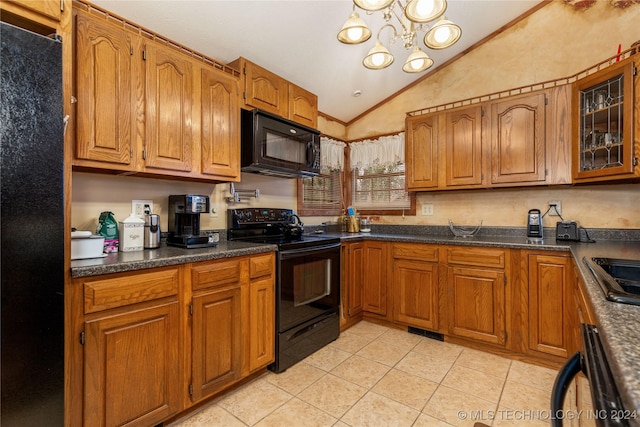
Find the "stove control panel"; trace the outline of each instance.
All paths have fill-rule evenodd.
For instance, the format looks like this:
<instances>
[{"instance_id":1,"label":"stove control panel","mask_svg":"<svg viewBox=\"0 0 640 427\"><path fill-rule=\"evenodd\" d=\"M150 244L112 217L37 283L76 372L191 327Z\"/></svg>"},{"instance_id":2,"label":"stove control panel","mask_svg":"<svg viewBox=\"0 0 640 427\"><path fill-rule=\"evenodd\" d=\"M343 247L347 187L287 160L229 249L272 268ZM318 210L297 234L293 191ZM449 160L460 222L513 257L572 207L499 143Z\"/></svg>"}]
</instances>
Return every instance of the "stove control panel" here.
<instances>
[{"instance_id":1,"label":"stove control panel","mask_svg":"<svg viewBox=\"0 0 640 427\"><path fill-rule=\"evenodd\" d=\"M265 224L275 224L290 223L294 214L293 209L263 208L242 208L238 209L229 209L227 212L227 224L229 229L236 229L241 227L244 225Z\"/></svg>"}]
</instances>

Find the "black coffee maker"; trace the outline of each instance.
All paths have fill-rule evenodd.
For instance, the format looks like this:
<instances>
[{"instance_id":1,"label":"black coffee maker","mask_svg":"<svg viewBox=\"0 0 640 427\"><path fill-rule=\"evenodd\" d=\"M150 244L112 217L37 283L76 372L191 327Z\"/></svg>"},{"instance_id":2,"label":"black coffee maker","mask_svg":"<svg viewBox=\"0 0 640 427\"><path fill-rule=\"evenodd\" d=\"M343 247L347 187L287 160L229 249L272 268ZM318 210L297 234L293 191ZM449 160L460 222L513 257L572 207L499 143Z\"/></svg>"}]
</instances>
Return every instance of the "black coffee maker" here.
<instances>
[{"instance_id":1,"label":"black coffee maker","mask_svg":"<svg viewBox=\"0 0 640 427\"><path fill-rule=\"evenodd\" d=\"M167 245L185 248L200 248L204 247L215 246L208 235L202 235L200 231L200 214L209 212L210 206L209 196L188 194L186 195L169 195L168 229L169 235L167 239Z\"/></svg>"}]
</instances>

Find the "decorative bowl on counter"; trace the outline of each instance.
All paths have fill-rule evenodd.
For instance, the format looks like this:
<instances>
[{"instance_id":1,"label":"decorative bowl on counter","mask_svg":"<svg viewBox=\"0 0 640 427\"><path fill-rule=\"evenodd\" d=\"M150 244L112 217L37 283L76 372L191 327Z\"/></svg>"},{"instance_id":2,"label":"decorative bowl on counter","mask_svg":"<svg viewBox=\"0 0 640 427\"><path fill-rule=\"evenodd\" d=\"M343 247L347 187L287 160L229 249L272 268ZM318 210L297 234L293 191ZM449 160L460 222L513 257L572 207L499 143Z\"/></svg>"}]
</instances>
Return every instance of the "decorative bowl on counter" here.
<instances>
[{"instance_id":1,"label":"decorative bowl on counter","mask_svg":"<svg viewBox=\"0 0 640 427\"><path fill-rule=\"evenodd\" d=\"M456 225L450 220L448 220L449 227L453 234L457 237L469 237L473 236L479 232L482 226L482 219L479 225L475 226L468 226Z\"/></svg>"}]
</instances>

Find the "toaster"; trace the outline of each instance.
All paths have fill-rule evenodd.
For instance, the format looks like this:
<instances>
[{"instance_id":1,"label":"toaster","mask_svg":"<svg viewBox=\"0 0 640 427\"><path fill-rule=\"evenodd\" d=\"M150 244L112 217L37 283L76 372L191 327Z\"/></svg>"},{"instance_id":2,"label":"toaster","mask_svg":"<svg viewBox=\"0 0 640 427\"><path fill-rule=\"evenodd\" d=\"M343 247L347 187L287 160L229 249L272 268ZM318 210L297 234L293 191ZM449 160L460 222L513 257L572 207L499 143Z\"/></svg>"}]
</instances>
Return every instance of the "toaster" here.
<instances>
[{"instance_id":1,"label":"toaster","mask_svg":"<svg viewBox=\"0 0 640 427\"><path fill-rule=\"evenodd\" d=\"M556 224L556 240L567 241L580 241L577 223L574 221L558 221Z\"/></svg>"}]
</instances>

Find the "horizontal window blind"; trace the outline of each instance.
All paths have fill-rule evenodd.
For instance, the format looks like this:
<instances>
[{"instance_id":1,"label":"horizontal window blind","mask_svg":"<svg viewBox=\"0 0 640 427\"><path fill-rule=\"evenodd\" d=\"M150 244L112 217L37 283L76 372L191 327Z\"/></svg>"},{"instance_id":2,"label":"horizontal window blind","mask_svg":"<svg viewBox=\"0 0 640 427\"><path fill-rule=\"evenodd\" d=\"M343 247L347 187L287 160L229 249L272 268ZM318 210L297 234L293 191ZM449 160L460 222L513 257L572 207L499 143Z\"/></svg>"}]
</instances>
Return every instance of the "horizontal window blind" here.
<instances>
[{"instance_id":1,"label":"horizontal window blind","mask_svg":"<svg viewBox=\"0 0 640 427\"><path fill-rule=\"evenodd\" d=\"M330 171L325 169L324 171L316 176L302 179L303 195L302 205L304 209L319 210L339 211L342 205L341 194L341 172L338 170Z\"/></svg>"},{"instance_id":2,"label":"horizontal window blind","mask_svg":"<svg viewBox=\"0 0 640 427\"><path fill-rule=\"evenodd\" d=\"M399 163L394 165L379 166L375 166L364 168L356 168L352 170L352 196L351 205L360 210L396 210L409 209L411 206L411 200L408 193L405 190L405 168L403 163Z\"/></svg>"}]
</instances>

